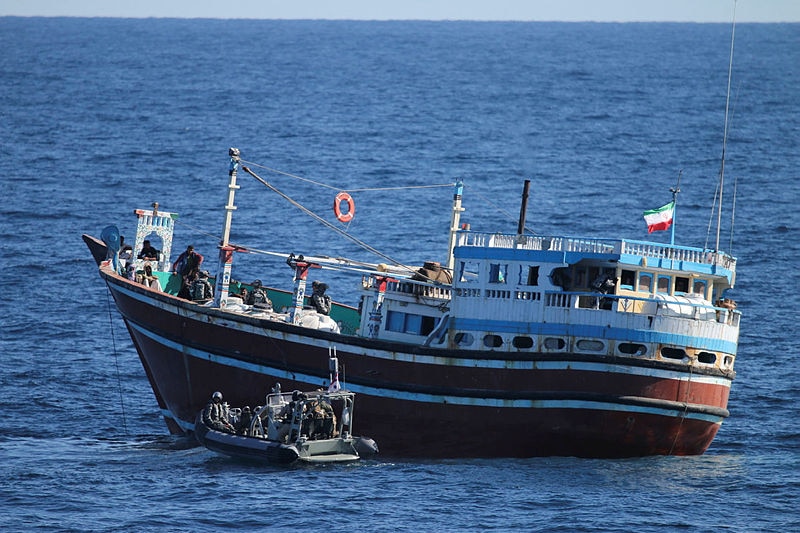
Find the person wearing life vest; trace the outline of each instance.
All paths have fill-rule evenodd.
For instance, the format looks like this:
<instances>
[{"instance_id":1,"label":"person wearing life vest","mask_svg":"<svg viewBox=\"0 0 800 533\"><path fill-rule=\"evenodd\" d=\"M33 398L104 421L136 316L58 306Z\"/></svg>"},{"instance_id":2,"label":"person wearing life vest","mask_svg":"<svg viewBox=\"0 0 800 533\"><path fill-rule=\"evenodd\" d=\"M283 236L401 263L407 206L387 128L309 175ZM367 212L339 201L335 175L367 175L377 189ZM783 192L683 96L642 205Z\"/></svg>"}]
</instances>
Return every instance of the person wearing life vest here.
<instances>
[{"instance_id":1,"label":"person wearing life vest","mask_svg":"<svg viewBox=\"0 0 800 533\"><path fill-rule=\"evenodd\" d=\"M191 299L194 301L202 301L209 300L213 295L213 289L208 279L208 271L199 271L196 279L192 283L190 290Z\"/></svg>"},{"instance_id":2,"label":"person wearing life vest","mask_svg":"<svg viewBox=\"0 0 800 533\"><path fill-rule=\"evenodd\" d=\"M210 428L218 431L230 433L235 433L235 429L225 417L222 402L222 392L215 391L203 410L202 419L203 423Z\"/></svg>"},{"instance_id":3,"label":"person wearing life vest","mask_svg":"<svg viewBox=\"0 0 800 533\"><path fill-rule=\"evenodd\" d=\"M266 290L263 287L261 280L257 279L252 282L252 290L248 292L245 302L247 304L260 309L271 310L272 308L272 301L268 298Z\"/></svg>"},{"instance_id":4,"label":"person wearing life vest","mask_svg":"<svg viewBox=\"0 0 800 533\"><path fill-rule=\"evenodd\" d=\"M331 296L324 294L328 287L327 284L316 281L312 281L312 295L311 297L313 306L317 312L323 315L329 315L331 308Z\"/></svg>"}]
</instances>

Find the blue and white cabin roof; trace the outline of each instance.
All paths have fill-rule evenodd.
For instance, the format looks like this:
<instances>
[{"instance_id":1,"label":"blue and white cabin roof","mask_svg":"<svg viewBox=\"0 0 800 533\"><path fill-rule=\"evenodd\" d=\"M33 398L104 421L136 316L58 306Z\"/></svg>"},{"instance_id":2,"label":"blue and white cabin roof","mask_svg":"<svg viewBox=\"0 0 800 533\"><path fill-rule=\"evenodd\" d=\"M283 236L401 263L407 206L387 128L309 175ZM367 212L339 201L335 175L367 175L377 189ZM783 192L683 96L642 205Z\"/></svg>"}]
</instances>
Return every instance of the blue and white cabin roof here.
<instances>
[{"instance_id":1,"label":"blue and white cabin roof","mask_svg":"<svg viewBox=\"0 0 800 533\"><path fill-rule=\"evenodd\" d=\"M627 265L636 268L660 269L724 278L732 288L735 278L736 259L725 253L697 248L623 239L603 239L556 236L538 236L461 231L454 252L457 260L526 262L557 265L574 265L586 260ZM465 278L456 271L454 278L454 285Z\"/></svg>"}]
</instances>

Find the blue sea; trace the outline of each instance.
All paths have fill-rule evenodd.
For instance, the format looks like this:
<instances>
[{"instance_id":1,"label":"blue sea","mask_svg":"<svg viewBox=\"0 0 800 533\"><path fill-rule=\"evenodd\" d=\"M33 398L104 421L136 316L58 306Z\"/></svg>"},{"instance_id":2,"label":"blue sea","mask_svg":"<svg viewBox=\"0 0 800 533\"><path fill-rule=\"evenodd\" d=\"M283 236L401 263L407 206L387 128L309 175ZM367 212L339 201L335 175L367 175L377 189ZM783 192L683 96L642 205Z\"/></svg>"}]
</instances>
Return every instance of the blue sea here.
<instances>
[{"instance_id":1,"label":"blue sea","mask_svg":"<svg viewBox=\"0 0 800 533\"><path fill-rule=\"evenodd\" d=\"M31 18L0 18L0 289L0 528L4 531L597 531L800 531L800 351L798 343L800 224L800 24L739 24L736 28L720 232L711 211L722 158L731 31L727 24L398 22ZM134 348L80 236L116 223L131 243L135 230L134 210L159 202L159 209L179 213L174 253L193 243L214 273L227 193L228 148L234 145L258 175L331 223L335 192L353 190L356 218L344 230L388 256L411 264L445 260L453 181L464 180L464 219L477 231L516 232L523 181L532 180L526 228L540 234L647 239L641 212L667 203L680 175L675 241L683 245L726 249L739 258L735 298L744 316L728 418L704 456L592 460L565 457L516 460L404 460L388 457L347 466L272 468L227 459L168 434ZM231 241L264 250L383 261L321 225L241 171ZM238 254L233 278L290 288L291 272L284 263ZM353 281L334 271L319 271L334 299L356 304ZM668 243L668 231L650 237Z\"/></svg>"}]
</instances>

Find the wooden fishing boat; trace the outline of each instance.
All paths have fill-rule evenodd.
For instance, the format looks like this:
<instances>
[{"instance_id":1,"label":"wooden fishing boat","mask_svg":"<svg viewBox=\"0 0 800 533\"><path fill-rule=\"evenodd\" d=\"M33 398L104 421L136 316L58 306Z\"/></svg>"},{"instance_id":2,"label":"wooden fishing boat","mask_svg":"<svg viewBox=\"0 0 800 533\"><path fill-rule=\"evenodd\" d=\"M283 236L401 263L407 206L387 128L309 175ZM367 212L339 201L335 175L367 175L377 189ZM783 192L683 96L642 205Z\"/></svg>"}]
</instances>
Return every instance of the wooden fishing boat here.
<instances>
[{"instance_id":1,"label":"wooden fishing boat","mask_svg":"<svg viewBox=\"0 0 800 533\"><path fill-rule=\"evenodd\" d=\"M234 405L255 405L254 391L267 390L278 380L292 390L312 390L326 379L316 364L334 345L347 372L349 388L360 395L360 419L381 445L383 455L442 457L573 455L603 457L704 453L726 417L738 341L740 314L728 293L735 281L736 258L717 250L633 240L530 235L523 232L524 216L516 234L484 233L461 227L462 183L454 185L448 261L415 266L359 263L355 290L360 304L357 308L335 302L321 312L306 297L306 276L315 265L342 266L346 260L286 254L280 258L289 265L286 290L268 288L269 306L247 305L241 290L258 288L232 281L233 256L244 247L228 243L240 157L237 149L230 149L229 195L213 301L198 301L178 297L182 277L169 272L170 257L163 257L150 266L163 291L127 278L118 259L119 229L108 227L99 239L83 236L99 263L99 271L124 319L170 431L177 434L196 431L196 416L213 390L223 390ZM136 252L146 238L160 237L165 251L171 247L175 215L155 209L137 211ZM132 271L142 271L143 263L135 259Z\"/></svg>"}]
</instances>

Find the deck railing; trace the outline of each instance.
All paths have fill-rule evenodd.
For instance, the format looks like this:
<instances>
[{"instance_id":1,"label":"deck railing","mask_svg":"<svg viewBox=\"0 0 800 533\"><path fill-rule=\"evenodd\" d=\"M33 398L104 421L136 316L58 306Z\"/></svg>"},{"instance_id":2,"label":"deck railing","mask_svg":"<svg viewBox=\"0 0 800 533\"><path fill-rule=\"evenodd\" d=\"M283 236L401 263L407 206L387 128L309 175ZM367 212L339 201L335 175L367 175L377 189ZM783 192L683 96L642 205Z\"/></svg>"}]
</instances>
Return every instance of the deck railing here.
<instances>
[{"instance_id":1,"label":"deck railing","mask_svg":"<svg viewBox=\"0 0 800 533\"><path fill-rule=\"evenodd\" d=\"M450 299L452 288L448 285L436 284L428 282L404 279L388 281L385 288L386 293L392 293L426 297L427 298ZM362 285L364 289L375 290L375 278L371 276L366 276L362 278Z\"/></svg>"},{"instance_id":2,"label":"deck railing","mask_svg":"<svg viewBox=\"0 0 800 533\"><path fill-rule=\"evenodd\" d=\"M726 307L718 307L704 301L693 302L665 300L654 298L607 294L600 294L592 292L554 292L546 291L544 303L544 307L594 309L599 311L616 312L626 312L656 316L664 315L679 318L687 318L697 320L709 320L738 327L741 315L740 311ZM633 312L633 302L652 305L653 312ZM677 307L681 312L674 311Z\"/></svg>"},{"instance_id":3,"label":"deck railing","mask_svg":"<svg viewBox=\"0 0 800 533\"><path fill-rule=\"evenodd\" d=\"M458 246L551 251L608 254L628 254L643 257L716 265L731 270L735 269L736 259L726 253L698 248L671 245L651 242L620 239L602 239L555 236L541 236L487 233L466 231L458 233Z\"/></svg>"}]
</instances>

